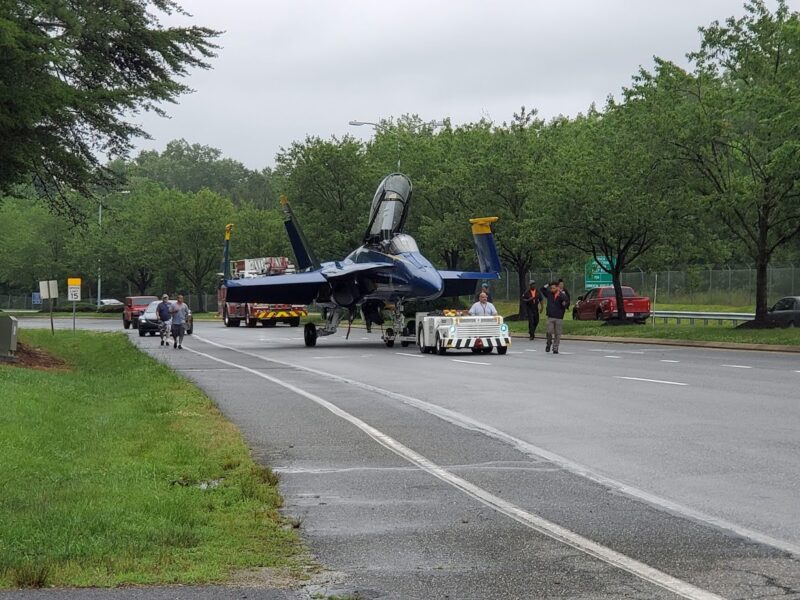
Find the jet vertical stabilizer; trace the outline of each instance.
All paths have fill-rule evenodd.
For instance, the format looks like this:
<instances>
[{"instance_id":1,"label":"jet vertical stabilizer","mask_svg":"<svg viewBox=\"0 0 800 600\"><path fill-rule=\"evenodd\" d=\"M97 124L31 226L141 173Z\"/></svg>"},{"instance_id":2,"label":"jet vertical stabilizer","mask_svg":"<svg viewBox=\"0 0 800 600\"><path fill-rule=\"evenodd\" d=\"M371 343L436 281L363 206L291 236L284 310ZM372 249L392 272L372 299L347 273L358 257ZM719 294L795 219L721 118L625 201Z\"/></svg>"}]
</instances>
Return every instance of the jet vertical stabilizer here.
<instances>
[{"instance_id":1,"label":"jet vertical stabilizer","mask_svg":"<svg viewBox=\"0 0 800 600\"><path fill-rule=\"evenodd\" d=\"M320 264L310 247L293 213L286 196L282 195L280 198L280 203L284 213L284 223L295 257L296 263L298 270L306 270L312 268L319 268Z\"/></svg>"},{"instance_id":2,"label":"jet vertical stabilizer","mask_svg":"<svg viewBox=\"0 0 800 600\"><path fill-rule=\"evenodd\" d=\"M497 221L499 217L485 217L481 218L470 219L475 247L479 263L481 273L499 273L501 269L500 261L493 235L491 224Z\"/></svg>"}]
</instances>

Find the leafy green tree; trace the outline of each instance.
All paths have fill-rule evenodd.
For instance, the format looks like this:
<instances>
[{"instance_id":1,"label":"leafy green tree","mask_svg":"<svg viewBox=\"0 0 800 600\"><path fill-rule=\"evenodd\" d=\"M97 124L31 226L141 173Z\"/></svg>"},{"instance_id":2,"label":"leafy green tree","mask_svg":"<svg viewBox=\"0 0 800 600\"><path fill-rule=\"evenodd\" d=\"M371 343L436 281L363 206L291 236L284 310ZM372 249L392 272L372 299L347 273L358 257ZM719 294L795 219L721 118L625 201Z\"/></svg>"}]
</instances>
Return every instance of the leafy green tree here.
<instances>
[{"instance_id":1,"label":"leafy green tree","mask_svg":"<svg viewBox=\"0 0 800 600\"><path fill-rule=\"evenodd\" d=\"M275 181L280 193L286 194L297 215L306 236L321 260L340 259L360 244L367 225L368 209L378 181L372 181L367 170L363 144L348 135L340 140L334 137L330 140L323 140L317 137L307 137L304 142L295 142L287 149L282 149L276 157Z\"/></svg>"},{"instance_id":2,"label":"leafy green tree","mask_svg":"<svg viewBox=\"0 0 800 600\"><path fill-rule=\"evenodd\" d=\"M785 0L778 0L776 12L770 12L763 0L749 0L745 6L747 14L739 19L731 18L702 29L703 39L699 50L690 56L695 66L693 73L688 73L670 62L659 60L653 73L642 71L626 95L628 103L639 103L645 106L651 117L650 130L670 146L670 157L685 164L693 177L692 183L721 221L740 242L756 265L756 322L764 322L767 311L767 269L776 252L800 235L800 139L797 134L797 125L800 121L800 14L788 10Z\"/></svg>"},{"instance_id":3,"label":"leafy green tree","mask_svg":"<svg viewBox=\"0 0 800 600\"><path fill-rule=\"evenodd\" d=\"M28 192L18 192L21 198L7 199L0 207L0 279L0 283L12 290L38 290L38 281L54 279L58 280L62 293L68 276L80 275L71 259L70 252L78 233L73 224L50 212L45 205Z\"/></svg>"},{"instance_id":4,"label":"leafy green tree","mask_svg":"<svg viewBox=\"0 0 800 600\"><path fill-rule=\"evenodd\" d=\"M249 169L239 162L223 156L221 150L200 144L190 144L182 139L170 141L162 152L152 151L143 151L133 160L129 162L118 161L114 166L116 170L130 177L142 177L159 183L166 187L186 192L197 192L205 187L231 200L236 204L247 202L260 207L275 206L276 198L269 183L269 171L258 172Z\"/></svg>"},{"instance_id":5,"label":"leafy green tree","mask_svg":"<svg viewBox=\"0 0 800 600\"><path fill-rule=\"evenodd\" d=\"M173 218L169 208L174 193L164 189L152 182L145 182L124 193L110 194L101 199L104 206L102 228L93 222L89 227L90 234L87 238L87 244L100 259L101 268L106 275L114 274L131 284L142 295L147 294L160 272L167 266L167 246L160 240L165 224Z\"/></svg>"},{"instance_id":6,"label":"leafy green tree","mask_svg":"<svg viewBox=\"0 0 800 600\"><path fill-rule=\"evenodd\" d=\"M214 289L221 261L224 226L232 221L234 214L234 209L231 201L205 189L195 194L183 194L172 190L168 190L170 218L162 220L162 227L159 232L159 246L167 262L179 272L198 299L200 312L206 311L205 293Z\"/></svg>"},{"instance_id":7,"label":"leafy green tree","mask_svg":"<svg viewBox=\"0 0 800 600\"><path fill-rule=\"evenodd\" d=\"M157 16L182 11L174 0L117 0L112 4L100 2L67 2L63 0L6 0L0 7L0 138L0 191L31 176L48 196L52 207L74 215L76 209L69 196L70 188L87 195L97 183L107 183L109 173L99 164L101 155L124 155L131 147L130 139L147 134L127 117L143 110L164 114L159 102L173 101L189 88L177 80L191 68L207 68L206 59L214 55L212 39L219 33L205 27L161 27Z\"/></svg>"},{"instance_id":8,"label":"leafy green tree","mask_svg":"<svg viewBox=\"0 0 800 600\"><path fill-rule=\"evenodd\" d=\"M547 239L541 230L540 207L533 175L535 166L541 159L541 146L539 136L543 123L536 116L536 111L527 111L523 105L520 112L515 114L511 123L492 129L484 159L476 161L477 188L486 194L482 209L494 212L500 219L497 225L497 244L502 262L516 273L519 299L519 316L524 315L526 310L520 294L528 287L527 278L536 257L543 256L547 249Z\"/></svg>"},{"instance_id":9,"label":"leafy green tree","mask_svg":"<svg viewBox=\"0 0 800 600\"><path fill-rule=\"evenodd\" d=\"M560 120L549 124L547 158L540 176L543 186L547 191L547 217L554 242L573 247L594 258L603 269L611 274L617 303L617 316L620 321L626 320L621 284L621 275L626 269L661 243L677 243L670 226L686 215L686 205L669 184L671 173L662 169L656 157L650 154L642 142L644 132L634 114L622 107L611 105L604 115L594 110L572 121ZM608 269L600 263L603 258L608 259Z\"/></svg>"}]
</instances>

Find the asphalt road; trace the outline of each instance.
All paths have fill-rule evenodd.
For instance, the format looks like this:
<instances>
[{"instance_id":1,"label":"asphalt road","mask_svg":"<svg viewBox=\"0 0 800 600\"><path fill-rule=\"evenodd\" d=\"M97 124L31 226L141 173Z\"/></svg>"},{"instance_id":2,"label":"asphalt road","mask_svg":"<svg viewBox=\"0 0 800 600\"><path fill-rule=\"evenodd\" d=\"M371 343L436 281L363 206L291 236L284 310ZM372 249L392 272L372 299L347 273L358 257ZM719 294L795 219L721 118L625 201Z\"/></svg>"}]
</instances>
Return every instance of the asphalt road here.
<instances>
[{"instance_id":1,"label":"asphalt road","mask_svg":"<svg viewBox=\"0 0 800 600\"><path fill-rule=\"evenodd\" d=\"M300 329L226 329L217 323L199 322L181 351L161 348L155 338L131 336L132 341L198 383L242 430L258 457L280 471L287 512L302 519L302 533L322 563L341 574L341 582L328 593L359 592L361 598L766 598L800 598L800 359L798 355L565 341L560 356L545 354L542 342L517 341L506 356L449 353L445 356L420 355L415 347L386 349L376 335L355 329L347 341L341 336L321 338L316 349L304 348ZM117 322L81 321L83 327L122 329ZM48 326L24 319L21 326Z\"/></svg>"}]
</instances>

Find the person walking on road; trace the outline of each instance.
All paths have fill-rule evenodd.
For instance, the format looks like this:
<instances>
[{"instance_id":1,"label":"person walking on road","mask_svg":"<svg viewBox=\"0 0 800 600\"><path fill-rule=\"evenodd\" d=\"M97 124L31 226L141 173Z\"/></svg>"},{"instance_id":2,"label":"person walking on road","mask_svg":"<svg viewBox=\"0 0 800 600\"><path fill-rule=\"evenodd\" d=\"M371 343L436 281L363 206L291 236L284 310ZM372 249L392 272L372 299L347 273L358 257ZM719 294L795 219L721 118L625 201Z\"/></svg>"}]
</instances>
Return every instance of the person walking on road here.
<instances>
[{"instance_id":1,"label":"person walking on road","mask_svg":"<svg viewBox=\"0 0 800 600\"><path fill-rule=\"evenodd\" d=\"M183 302L184 298L183 295L178 294L176 303L170 307L170 311L172 315L172 324L173 348L182 349L182 343L185 332L185 325L189 315L188 306Z\"/></svg>"},{"instance_id":2,"label":"person walking on road","mask_svg":"<svg viewBox=\"0 0 800 600\"><path fill-rule=\"evenodd\" d=\"M552 345L553 354L558 354L563 327L563 321L564 315L569 306L569 297L567 293L560 290L558 283L554 281L550 283L549 287L545 286L540 290L542 294L547 300L547 307L546 311L547 317L546 344L545 351L550 352Z\"/></svg>"},{"instance_id":3,"label":"person walking on road","mask_svg":"<svg viewBox=\"0 0 800 600\"><path fill-rule=\"evenodd\" d=\"M496 309L492 303L488 301L488 297L487 293L483 292L479 296L478 302L475 302L469 310L469 315L474 316L495 316L498 314Z\"/></svg>"},{"instance_id":4,"label":"person walking on road","mask_svg":"<svg viewBox=\"0 0 800 600\"><path fill-rule=\"evenodd\" d=\"M168 343L172 315L171 314L171 307L168 294L162 294L162 300L156 307L157 320L159 323L159 333L161 340L161 347Z\"/></svg>"},{"instance_id":5,"label":"person walking on road","mask_svg":"<svg viewBox=\"0 0 800 600\"><path fill-rule=\"evenodd\" d=\"M543 303L542 305L543 296L536 287L536 282L531 279L529 289L523 294L522 299L525 304L528 319L529 339L534 341L536 330L540 320L540 314L543 310Z\"/></svg>"},{"instance_id":6,"label":"person walking on road","mask_svg":"<svg viewBox=\"0 0 800 600\"><path fill-rule=\"evenodd\" d=\"M480 290L476 296L475 301L478 302L480 301L480 295L485 293L487 297L488 302L492 303L492 296L488 282L485 282L481 284Z\"/></svg>"}]
</instances>

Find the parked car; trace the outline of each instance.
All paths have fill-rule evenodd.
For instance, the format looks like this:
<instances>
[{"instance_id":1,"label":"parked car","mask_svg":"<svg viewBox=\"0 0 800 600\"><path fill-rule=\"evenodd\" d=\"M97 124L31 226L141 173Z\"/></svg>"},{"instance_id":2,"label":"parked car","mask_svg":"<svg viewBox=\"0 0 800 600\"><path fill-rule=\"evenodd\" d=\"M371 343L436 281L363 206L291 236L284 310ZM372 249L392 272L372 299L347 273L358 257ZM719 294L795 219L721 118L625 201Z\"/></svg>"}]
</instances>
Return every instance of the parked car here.
<instances>
[{"instance_id":1,"label":"parked car","mask_svg":"<svg viewBox=\"0 0 800 600\"><path fill-rule=\"evenodd\" d=\"M155 296L130 296L125 298L125 305L122 316L124 329L129 329L131 325L137 329L139 317L151 302L159 299Z\"/></svg>"},{"instance_id":2,"label":"parked car","mask_svg":"<svg viewBox=\"0 0 800 600\"><path fill-rule=\"evenodd\" d=\"M796 327L800 326L800 296L790 296L779 299L774 306L768 309L767 317L767 321L775 326L784 327Z\"/></svg>"},{"instance_id":3,"label":"parked car","mask_svg":"<svg viewBox=\"0 0 800 600\"><path fill-rule=\"evenodd\" d=\"M585 296L579 296L573 310L573 320L609 320L617 317L617 309L615 292L613 286L593 288L587 292ZM648 297L637 296L636 292L630 286L622 286L622 291L626 318L633 320L640 323L644 323L651 313L651 303Z\"/></svg>"},{"instance_id":4,"label":"parked car","mask_svg":"<svg viewBox=\"0 0 800 600\"><path fill-rule=\"evenodd\" d=\"M139 337L143 337L148 333L154 337L159 331L159 323L156 312L156 308L161 300L155 300L148 305L144 311L139 317L138 322ZM191 310L189 308L188 317L186 323L186 334L191 335L193 331L193 318ZM171 306L176 304L176 300L170 300Z\"/></svg>"}]
</instances>

